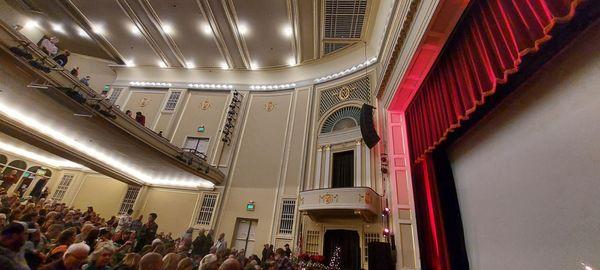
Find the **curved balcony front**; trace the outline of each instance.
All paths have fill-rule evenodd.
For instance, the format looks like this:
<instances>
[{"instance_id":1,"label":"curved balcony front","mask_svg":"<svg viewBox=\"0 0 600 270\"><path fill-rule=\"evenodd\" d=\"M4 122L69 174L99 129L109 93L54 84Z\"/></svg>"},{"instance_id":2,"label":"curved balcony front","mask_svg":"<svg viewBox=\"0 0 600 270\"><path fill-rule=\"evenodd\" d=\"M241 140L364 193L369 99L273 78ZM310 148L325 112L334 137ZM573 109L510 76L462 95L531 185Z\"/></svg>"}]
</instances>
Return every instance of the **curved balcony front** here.
<instances>
[{"instance_id":1,"label":"curved balcony front","mask_svg":"<svg viewBox=\"0 0 600 270\"><path fill-rule=\"evenodd\" d=\"M344 188L332 188L309 190L300 192L299 197L299 211L307 214L315 221L320 222L328 219L361 218L367 222L373 222L382 211L381 204L381 196L371 188L367 187L348 187Z\"/></svg>"}]
</instances>

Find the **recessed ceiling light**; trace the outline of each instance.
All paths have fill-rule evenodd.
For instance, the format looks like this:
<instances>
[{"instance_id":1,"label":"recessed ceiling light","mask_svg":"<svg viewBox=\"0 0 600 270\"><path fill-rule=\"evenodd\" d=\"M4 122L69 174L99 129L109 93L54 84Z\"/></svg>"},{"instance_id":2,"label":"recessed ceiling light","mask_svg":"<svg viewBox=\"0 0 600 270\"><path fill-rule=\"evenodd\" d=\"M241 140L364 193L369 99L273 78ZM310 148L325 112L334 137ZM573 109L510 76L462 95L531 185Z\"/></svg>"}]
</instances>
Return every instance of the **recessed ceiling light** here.
<instances>
[{"instance_id":1,"label":"recessed ceiling light","mask_svg":"<svg viewBox=\"0 0 600 270\"><path fill-rule=\"evenodd\" d=\"M30 19L28 20L27 20L24 26L25 29L28 29L39 28L39 24L38 21Z\"/></svg>"},{"instance_id":2,"label":"recessed ceiling light","mask_svg":"<svg viewBox=\"0 0 600 270\"><path fill-rule=\"evenodd\" d=\"M162 30L167 34L172 34L174 30L172 26L169 24L163 24L162 26Z\"/></svg>"},{"instance_id":3,"label":"recessed ceiling light","mask_svg":"<svg viewBox=\"0 0 600 270\"><path fill-rule=\"evenodd\" d=\"M212 35L212 30L211 26L207 23L203 23L201 26L202 32L207 35Z\"/></svg>"},{"instance_id":4,"label":"recessed ceiling light","mask_svg":"<svg viewBox=\"0 0 600 270\"><path fill-rule=\"evenodd\" d=\"M194 62L190 60L191 61L186 61L186 68L187 68L191 69L196 67Z\"/></svg>"},{"instance_id":5,"label":"recessed ceiling light","mask_svg":"<svg viewBox=\"0 0 600 270\"><path fill-rule=\"evenodd\" d=\"M141 35L141 31L140 30L135 24L131 24L130 26L130 30L133 34L137 36Z\"/></svg>"},{"instance_id":6,"label":"recessed ceiling light","mask_svg":"<svg viewBox=\"0 0 600 270\"><path fill-rule=\"evenodd\" d=\"M129 67L134 67L135 65L135 63L133 59L128 59L124 60L125 65Z\"/></svg>"},{"instance_id":7,"label":"recessed ceiling light","mask_svg":"<svg viewBox=\"0 0 600 270\"><path fill-rule=\"evenodd\" d=\"M259 65L255 62L251 62L250 65L251 70L255 70L259 68Z\"/></svg>"},{"instance_id":8,"label":"recessed ceiling light","mask_svg":"<svg viewBox=\"0 0 600 270\"><path fill-rule=\"evenodd\" d=\"M89 39L90 37L87 33L86 31L79 27L77 27L77 31L78 35L82 37L87 38Z\"/></svg>"},{"instance_id":9,"label":"recessed ceiling light","mask_svg":"<svg viewBox=\"0 0 600 270\"><path fill-rule=\"evenodd\" d=\"M287 25L283 27L282 32L285 37L291 37L293 33L293 30L291 26Z\"/></svg>"},{"instance_id":10,"label":"recessed ceiling light","mask_svg":"<svg viewBox=\"0 0 600 270\"><path fill-rule=\"evenodd\" d=\"M221 69L229 69L229 65L224 61L220 62L219 67L220 65Z\"/></svg>"},{"instance_id":11,"label":"recessed ceiling light","mask_svg":"<svg viewBox=\"0 0 600 270\"><path fill-rule=\"evenodd\" d=\"M241 23L239 24L238 25L238 32L242 35L246 35L248 32L248 28L245 24Z\"/></svg>"},{"instance_id":12,"label":"recessed ceiling light","mask_svg":"<svg viewBox=\"0 0 600 270\"><path fill-rule=\"evenodd\" d=\"M287 64L290 66L295 66L296 64L296 59L294 57L290 57L289 59L288 57Z\"/></svg>"},{"instance_id":13,"label":"recessed ceiling light","mask_svg":"<svg viewBox=\"0 0 600 270\"><path fill-rule=\"evenodd\" d=\"M102 35L103 35L105 31L103 26L98 24L94 24L96 25L92 25L92 31L97 34Z\"/></svg>"},{"instance_id":14,"label":"recessed ceiling light","mask_svg":"<svg viewBox=\"0 0 600 270\"><path fill-rule=\"evenodd\" d=\"M62 24L56 23L50 23L52 30L58 33L65 34L66 34L66 32Z\"/></svg>"},{"instance_id":15,"label":"recessed ceiling light","mask_svg":"<svg viewBox=\"0 0 600 270\"><path fill-rule=\"evenodd\" d=\"M159 67L164 68L168 67L167 66L165 62L161 60L160 59L157 63Z\"/></svg>"}]
</instances>

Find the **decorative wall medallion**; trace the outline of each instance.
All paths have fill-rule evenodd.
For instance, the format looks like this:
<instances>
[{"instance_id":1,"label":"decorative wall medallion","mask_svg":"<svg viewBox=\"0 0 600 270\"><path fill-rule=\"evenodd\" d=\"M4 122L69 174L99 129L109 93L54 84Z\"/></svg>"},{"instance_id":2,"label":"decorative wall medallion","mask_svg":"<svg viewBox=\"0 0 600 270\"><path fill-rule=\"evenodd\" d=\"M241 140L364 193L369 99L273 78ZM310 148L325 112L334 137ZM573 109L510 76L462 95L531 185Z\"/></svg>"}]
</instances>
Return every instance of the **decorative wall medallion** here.
<instances>
[{"instance_id":1,"label":"decorative wall medallion","mask_svg":"<svg viewBox=\"0 0 600 270\"><path fill-rule=\"evenodd\" d=\"M320 196L320 198L322 203L329 204L333 203L334 201L337 202L338 195L336 194L326 194L322 196Z\"/></svg>"},{"instance_id":2,"label":"decorative wall medallion","mask_svg":"<svg viewBox=\"0 0 600 270\"><path fill-rule=\"evenodd\" d=\"M350 96L352 90L354 90L354 89L346 85L346 86L341 87L340 91L337 94L338 98L342 101L347 100Z\"/></svg>"},{"instance_id":3,"label":"decorative wall medallion","mask_svg":"<svg viewBox=\"0 0 600 270\"><path fill-rule=\"evenodd\" d=\"M365 203L367 204L371 204L373 199L370 193L366 192L365 192L364 196L363 194L359 194L359 199L358 201L360 202L364 200Z\"/></svg>"},{"instance_id":4,"label":"decorative wall medallion","mask_svg":"<svg viewBox=\"0 0 600 270\"><path fill-rule=\"evenodd\" d=\"M144 107L148 105L149 105L152 100L146 97L142 97L144 98L140 99L139 103L139 107Z\"/></svg>"},{"instance_id":5,"label":"decorative wall medallion","mask_svg":"<svg viewBox=\"0 0 600 270\"><path fill-rule=\"evenodd\" d=\"M268 102L264 105L264 109L268 112L270 112L274 110L277 105L271 101Z\"/></svg>"},{"instance_id":6,"label":"decorative wall medallion","mask_svg":"<svg viewBox=\"0 0 600 270\"><path fill-rule=\"evenodd\" d=\"M212 105L209 100L205 100L201 102L200 107L202 110L206 110L210 109Z\"/></svg>"}]
</instances>

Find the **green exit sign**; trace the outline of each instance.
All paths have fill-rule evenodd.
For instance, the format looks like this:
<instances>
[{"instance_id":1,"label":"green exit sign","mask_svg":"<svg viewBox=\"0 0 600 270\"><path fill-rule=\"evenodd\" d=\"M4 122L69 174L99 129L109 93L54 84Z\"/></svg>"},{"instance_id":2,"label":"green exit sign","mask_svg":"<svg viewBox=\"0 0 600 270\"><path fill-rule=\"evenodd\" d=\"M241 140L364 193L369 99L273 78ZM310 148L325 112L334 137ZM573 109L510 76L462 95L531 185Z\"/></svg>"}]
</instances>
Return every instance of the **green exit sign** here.
<instances>
[{"instance_id":1,"label":"green exit sign","mask_svg":"<svg viewBox=\"0 0 600 270\"><path fill-rule=\"evenodd\" d=\"M105 91L109 91L110 90L110 86L108 85L104 85L103 91L104 90Z\"/></svg>"},{"instance_id":2,"label":"green exit sign","mask_svg":"<svg viewBox=\"0 0 600 270\"><path fill-rule=\"evenodd\" d=\"M255 207L255 205L253 201L251 201L247 203L246 208L247 211L254 211Z\"/></svg>"},{"instance_id":3,"label":"green exit sign","mask_svg":"<svg viewBox=\"0 0 600 270\"><path fill-rule=\"evenodd\" d=\"M198 126L198 130L197 128L198 132L205 132L205 126L204 125L199 127Z\"/></svg>"}]
</instances>

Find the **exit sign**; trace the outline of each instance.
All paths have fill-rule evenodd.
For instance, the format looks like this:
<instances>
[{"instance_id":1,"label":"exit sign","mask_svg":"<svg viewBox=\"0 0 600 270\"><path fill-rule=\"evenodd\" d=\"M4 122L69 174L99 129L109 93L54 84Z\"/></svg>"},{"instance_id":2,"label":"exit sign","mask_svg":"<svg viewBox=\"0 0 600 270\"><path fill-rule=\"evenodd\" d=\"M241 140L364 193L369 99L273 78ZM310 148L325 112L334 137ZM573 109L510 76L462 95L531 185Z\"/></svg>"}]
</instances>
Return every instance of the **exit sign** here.
<instances>
[{"instance_id":1,"label":"exit sign","mask_svg":"<svg viewBox=\"0 0 600 270\"><path fill-rule=\"evenodd\" d=\"M246 210L249 211L254 211L255 207L254 201L249 201L246 206Z\"/></svg>"},{"instance_id":2,"label":"exit sign","mask_svg":"<svg viewBox=\"0 0 600 270\"><path fill-rule=\"evenodd\" d=\"M199 127L198 127L197 131L200 132L205 132L205 126L204 125Z\"/></svg>"}]
</instances>

